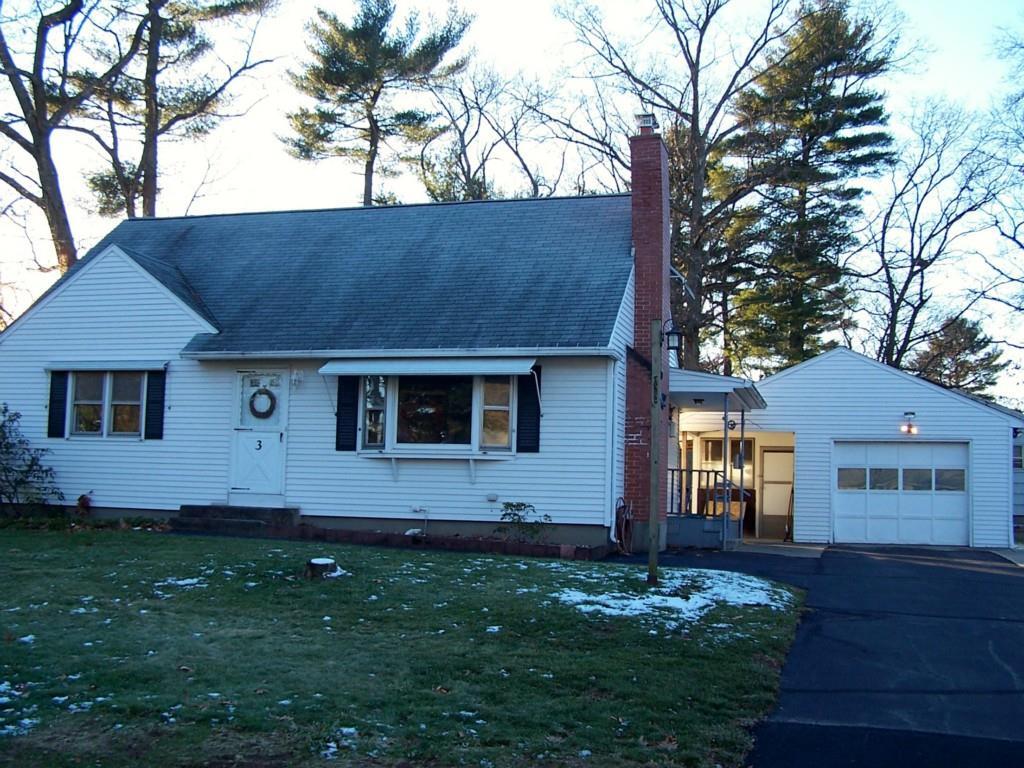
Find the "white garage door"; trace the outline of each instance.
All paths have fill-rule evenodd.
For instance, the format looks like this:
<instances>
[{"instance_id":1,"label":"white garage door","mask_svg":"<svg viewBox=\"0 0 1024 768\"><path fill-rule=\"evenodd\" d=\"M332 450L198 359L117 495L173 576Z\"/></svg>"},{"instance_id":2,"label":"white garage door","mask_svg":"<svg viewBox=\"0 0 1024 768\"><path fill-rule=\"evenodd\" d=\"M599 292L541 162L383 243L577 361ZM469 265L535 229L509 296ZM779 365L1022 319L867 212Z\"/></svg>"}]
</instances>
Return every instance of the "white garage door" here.
<instances>
[{"instance_id":1,"label":"white garage door","mask_svg":"<svg viewBox=\"0 0 1024 768\"><path fill-rule=\"evenodd\" d=\"M968 447L965 443L933 443L837 442L834 447L832 487L835 542L844 543L878 543L964 545L969 544Z\"/></svg>"}]
</instances>

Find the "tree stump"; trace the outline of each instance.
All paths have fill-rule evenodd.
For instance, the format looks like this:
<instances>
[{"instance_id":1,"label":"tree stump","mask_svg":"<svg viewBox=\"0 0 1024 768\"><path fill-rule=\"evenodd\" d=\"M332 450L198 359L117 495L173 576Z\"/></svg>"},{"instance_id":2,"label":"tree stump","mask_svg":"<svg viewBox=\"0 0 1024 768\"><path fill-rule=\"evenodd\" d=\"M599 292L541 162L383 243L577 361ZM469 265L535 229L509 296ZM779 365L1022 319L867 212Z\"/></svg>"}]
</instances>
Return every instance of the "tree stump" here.
<instances>
[{"instance_id":1,"label":"tree stump","mask_svg":"<svg viewBox=\"0 0 1024 768\"><path fill-rule=\"evenodd\" d=\"M337 565L335 560L330 558L313 558L307 562L304 574L305 578L312 580L325 578L329 574L334 573L337 569Z\"/></svg>"}]
</instances>

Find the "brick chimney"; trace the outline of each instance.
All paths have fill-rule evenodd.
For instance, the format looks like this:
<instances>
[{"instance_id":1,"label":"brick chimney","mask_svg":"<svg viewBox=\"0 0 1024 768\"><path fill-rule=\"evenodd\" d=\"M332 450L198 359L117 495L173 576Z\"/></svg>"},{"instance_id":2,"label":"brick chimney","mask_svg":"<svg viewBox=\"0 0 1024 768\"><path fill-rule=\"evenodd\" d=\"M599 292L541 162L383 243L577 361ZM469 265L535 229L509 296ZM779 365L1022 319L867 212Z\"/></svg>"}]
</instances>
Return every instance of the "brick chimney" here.
<instances>
[{"instance_id":1,"label":"brick chimney","mask_svg":"<svg viewBox=\"0 0 1024 768\"><path fill-rule=\"evenodd\" d=\"M627 376L625 497L632 505L636 524L633 539L635 550L647 550L650 501L652 491L660 497L660 516L663 521L667 513L667 471L662 471L656 488L651 488L651 321L657 319L661 324L670 317L669 292L670 241L669 190L667 150L658 131L658 124L653 114L637 115L638 135L630 138L632 205L632 239L634 251L634 275L635 305L633 349L627 358ZM669 415L667 406L661 411L661 467L666 469ZM663 344L661 351L663 372L662 393L668 397L668 353ZM662 524L661 537L664 542L665 528Z\"/></svg>"}]
</instances>

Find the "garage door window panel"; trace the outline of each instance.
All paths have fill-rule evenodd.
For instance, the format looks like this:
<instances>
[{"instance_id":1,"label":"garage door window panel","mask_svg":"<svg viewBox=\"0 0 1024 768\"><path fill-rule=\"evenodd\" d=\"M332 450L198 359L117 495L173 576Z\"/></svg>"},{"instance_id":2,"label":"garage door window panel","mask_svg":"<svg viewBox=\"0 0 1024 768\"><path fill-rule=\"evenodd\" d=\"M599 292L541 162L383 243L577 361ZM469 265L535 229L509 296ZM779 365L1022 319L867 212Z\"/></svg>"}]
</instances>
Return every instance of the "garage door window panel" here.
<instances>
[{"instance_id":1,"label":"garage door window panel","mask_svg":"<svg viewBox=\"0 0 1024 768\"><path fill-rule=\"evenodd\" d=\"M839 490L865 490L867 486L867 470L863 468L840 467L838 471L837 486Z\"/></svg>"},{"instance_id":2,"label":"garage door window panel","mask_svg":"<svg viewBox=\"0 0 1024 768\"><path fill-rule=\"evenodd\" d=\"M869 469L869 486L870 490L881 491L895 491L899 490L899 470L896 468L883 468L873 467Z\"/></svg>"},{"instance_id":3,"label":"garage door window panel","mask_svg":"<svg viewBox=\"0 0 1024 768\"><path fill-rule=\"evenodd\" d=\"M942 492L962 492L966 490L966 471L963 469L935 469L935 490Z\"/></svg>"},{"instance_id":4,"label":"garage door window panel","mask_svg":"<svg viewBox=\"0 0 1024 768\"><path fill-rule=\"evenodd\" d=\"M903 491L928 492L933 491L932 476L932 470L920 468L904 468L903 473Z\"/></svg>"}]
</instances>

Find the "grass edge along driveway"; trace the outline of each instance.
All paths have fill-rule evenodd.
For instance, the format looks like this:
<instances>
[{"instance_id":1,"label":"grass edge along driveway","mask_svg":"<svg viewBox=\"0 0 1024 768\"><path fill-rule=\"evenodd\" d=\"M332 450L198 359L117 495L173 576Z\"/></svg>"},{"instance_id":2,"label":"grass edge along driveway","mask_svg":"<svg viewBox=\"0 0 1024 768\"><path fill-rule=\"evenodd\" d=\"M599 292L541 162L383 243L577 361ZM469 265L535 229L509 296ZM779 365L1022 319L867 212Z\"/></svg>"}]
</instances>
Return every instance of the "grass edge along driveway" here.
<instances>
[{"instance_id":1,"label":"grass edge along driveway","mask_svg":"<svg viewBox=\"0 0 1024 768\"><path fill-rule=\"evenodd\" d=\"M726 572L663 569L663 588L649 592L640 569L624 566L248 539L185 537L146 532L45 533L0 531L0 765L299 766L311 765L419 766L634 765L739 766L750 745L749 727L768 712L776 698L781 664L794 635L801 596L783 586ZM336 558L343 572L320 583L300 578L307 558L325 554Z\"/></svg>"}]
</instances>

